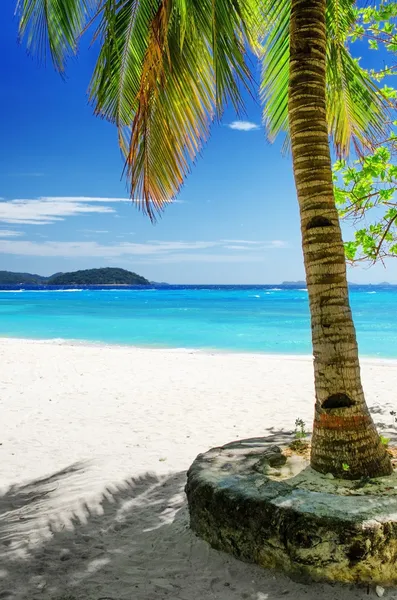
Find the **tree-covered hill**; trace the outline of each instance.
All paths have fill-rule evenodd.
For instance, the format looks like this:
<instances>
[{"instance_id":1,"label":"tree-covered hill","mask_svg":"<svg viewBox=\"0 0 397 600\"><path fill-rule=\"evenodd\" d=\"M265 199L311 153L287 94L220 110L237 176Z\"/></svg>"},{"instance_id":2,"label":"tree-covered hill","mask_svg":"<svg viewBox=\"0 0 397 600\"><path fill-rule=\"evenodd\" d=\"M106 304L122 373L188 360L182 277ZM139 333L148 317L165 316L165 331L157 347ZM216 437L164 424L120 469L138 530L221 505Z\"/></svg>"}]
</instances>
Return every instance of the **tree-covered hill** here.
<instances>
[{"instance_id":1,"label":"tree-covered hill","mask_svg":"<svg viewBox=\"0 0 397 600\"><path fill-rule=\"evenodd\" d=\"M7 271L0 271L0 285L18 285L22 284L37 285L59 285L59 286L72 285L150 285L149 281L143 277L133 272L119 268L97 268L65 273L58 273L46 278L41 276L27 273L15 273Z\"/></svg>"},{"instance_id":2,"label":"tree-covered hill","mask_svg":"<svg viewBox=\"0 0 397 600\"><path fill-rule=\"evenodd\" d=\"M5 271L0 271L0 284L5 285L16 285L23 284L38 285L42 284L46 282L46 278L36 274L24 273L13 272Z\"/></svg>"}]
</instances>

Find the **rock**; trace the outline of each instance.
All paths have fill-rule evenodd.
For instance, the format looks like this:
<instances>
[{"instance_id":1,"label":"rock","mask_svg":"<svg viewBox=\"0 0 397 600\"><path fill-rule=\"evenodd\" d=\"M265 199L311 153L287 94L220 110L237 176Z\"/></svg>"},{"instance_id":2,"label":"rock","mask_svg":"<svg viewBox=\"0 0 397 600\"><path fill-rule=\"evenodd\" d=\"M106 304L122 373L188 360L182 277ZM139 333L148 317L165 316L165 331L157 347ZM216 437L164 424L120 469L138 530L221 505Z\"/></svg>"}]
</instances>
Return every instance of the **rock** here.
<instances>
[{"instance_id":1,"label":"rock","mask_svg":"<svg viewBox=\"0 0 397 600\"><path fill-rule=\"evenodd\" d=\"M175 586L168 580L164 578L156 578L151 580L151 583L162 590L165 590L171 592L175 592Z\"/></svg>"},{"instance_id":2,"label":"rock","mask_svg":"<svg viewBox=\"0 0 397 600\"><path fill-rule=\"evenodd\" d=\"M70 559L71 555L71 554L70 550L66 549L62 549L60 553L59 558L61 561L65 561Z\"/></svg>"},{"instance_id":3,"label":"rock","mask_svg":"<svg viewBox=\"0 0 397 600\"><path fill-rule=\"evenodd\" d=\"M382 597L383 596L385 592L385 588L382 588L384 587L378 585L375 589L376 594L378 597Z\"/></svg>"},{"instance_id":4,"label":"rock","mask_svg":"<svg viewBox=\"0 0 397 600\"><path fill-rule=\"evenodd\" d=\"M185 489L188 501L191 528L214 548L234 555L241 560L257 563L263 567L285 571L291 578L297 578L350 583L360 582L378 586L376 590L379 598L384 587L397 584L397 571L394 558L397 554L397 497L380 493L361 496L350 495L348 487L340 487L331 494L324 478L303 464L300 475L281 479L264 476L258 465L271 468L268 458L282 453L268 438L254 438L216 448L198 456L189 470ZM234 468L225 470L222 466L231 462ZM313 488L313 477L317 485ZM284 471L289 468L289 460Z\"/></svg>"},{"instance_id":5,"label":"rock","mask_svg":"<svg viewBox=\"0 0 397 600\"><path fill-rule=\"evenodd\" d=\"M325 476L327 479L332 480L334 479L334 475L331 473L327 473Z\"/></svg>"},{"instance_id":6,"label":"rock","mask_svg":"<svg viewBox=\"0 0 397 600\"><path fill-rule=\"evenodd\" d=\"M259 459L255 465L254 464L254 469L259 472L266 471L269 467L274 468L283 466L287 460L286 456L283 454L280 447L273 445L265 449L261 454Z\"/></svg>"},{"instance_id":7,"label":"rock","mask_svg":"<svg viewBox=\"0 0 397 600\"><path fill-rule=\"evenodd\" d=\"M36 588L39 590L43 590L46 587L47 583L43 576L39 575L38 576L34 576L30 579L30 583Z\"/></svg>"}]
</instances>

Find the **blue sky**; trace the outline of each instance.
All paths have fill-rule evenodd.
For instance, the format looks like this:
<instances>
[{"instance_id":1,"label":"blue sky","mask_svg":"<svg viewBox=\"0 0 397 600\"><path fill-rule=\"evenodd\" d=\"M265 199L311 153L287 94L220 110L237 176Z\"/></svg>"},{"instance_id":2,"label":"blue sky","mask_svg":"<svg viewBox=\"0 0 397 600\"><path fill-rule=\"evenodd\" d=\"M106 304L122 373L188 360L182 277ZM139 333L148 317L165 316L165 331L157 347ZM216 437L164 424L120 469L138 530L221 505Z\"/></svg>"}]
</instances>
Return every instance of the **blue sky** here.
<instances>
[{"instance_id":1,"label":"blue sky","mask_svg":"<svg viewBox=\"0 0 397 600\"><path fill-rule=\"evenodd\" d=\"M221 124L214 126L211 137L177 200L154 226L129 201L125 182L121 178L123 164L117 144L116 132L111 125L93 116L86 93L96 54L85 45L77 60L70 61L66 81L62 81L49 63L45 68L26 55L25 49L17 44L17 21L14 17L15 0L2 0L0 18L3 28L0 39L1 65L0 126L0 270L28 271L42 274L102 266L117 266L135 271L153 280L175 283L273 283L304 278L297 205L290 158L281 156L280 142L270 146L261 127L261 109L254 101L248 101L245 119L252 126L230 126L238 120L232 110L227 110ZM386 270L381 266L349 269L349 280L359 282L397 281L397 261L390 260Z\"/></svg>"}]
</instances>

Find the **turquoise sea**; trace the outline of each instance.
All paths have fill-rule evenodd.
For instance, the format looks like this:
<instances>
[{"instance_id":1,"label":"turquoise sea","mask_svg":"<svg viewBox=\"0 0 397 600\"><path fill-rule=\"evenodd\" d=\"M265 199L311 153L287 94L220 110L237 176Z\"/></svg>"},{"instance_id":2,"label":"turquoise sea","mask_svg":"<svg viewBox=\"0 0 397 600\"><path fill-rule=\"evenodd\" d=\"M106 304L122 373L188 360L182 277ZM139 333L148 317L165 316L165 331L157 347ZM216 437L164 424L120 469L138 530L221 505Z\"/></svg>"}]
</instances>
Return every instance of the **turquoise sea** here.
<instances>
[{"instance_id":1,"label":"turquoise sea","mask_svg":"<svg viewBox=\"0 0 397 600\"><path fill-rule=\"evenodd\" d=\"M307 291L303 288L263 286L172 286L154 289L150 288L92 289L75 290L51 289L0 290L0 336L6 337L79 340L152 347L192 348L245 352L308 354L311 350ZM362 356L397 358L397 286L356 286L351 289L351 300Z\"/></svg>"}]
</instances>

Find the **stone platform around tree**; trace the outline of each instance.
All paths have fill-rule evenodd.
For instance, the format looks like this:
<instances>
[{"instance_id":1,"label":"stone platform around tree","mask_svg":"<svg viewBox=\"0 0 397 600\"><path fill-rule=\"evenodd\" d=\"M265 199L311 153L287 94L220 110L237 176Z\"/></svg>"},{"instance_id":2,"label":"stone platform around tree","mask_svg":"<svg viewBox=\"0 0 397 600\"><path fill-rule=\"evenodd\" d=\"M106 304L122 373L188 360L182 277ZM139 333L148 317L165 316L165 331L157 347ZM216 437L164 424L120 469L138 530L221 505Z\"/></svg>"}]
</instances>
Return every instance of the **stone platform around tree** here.
<instances>
[{"instance_id":1,"label":"stone platform around tree","mask_svg":"<svg viewBox=\"0 0 397 600\"><path fill-rule=\"evenodd\" d=\"M199 455L189 469L186 488L192 529L215 548L229 553L244 561L253 562L268 568L280 569L291 575L316 580L350 582L364 582L386 585L397 584L397 474L369 481L344 481L320 474L311 468L307 459L298 455L284 456L287 446L276 446L273 438L254 438L234 442Z\"/></svg>"}]
</instances>

